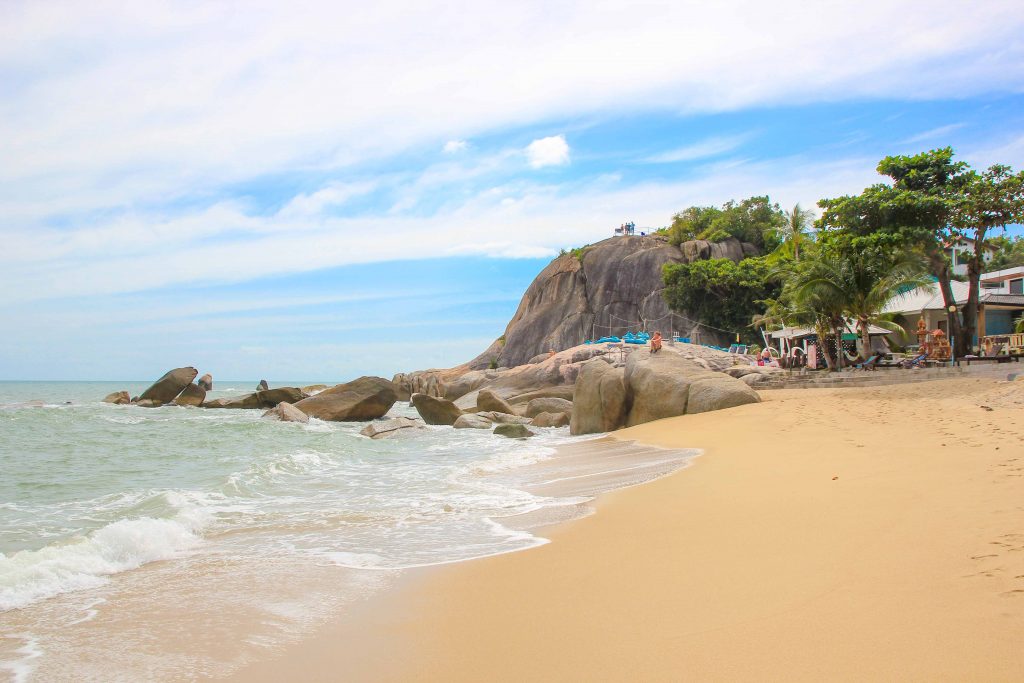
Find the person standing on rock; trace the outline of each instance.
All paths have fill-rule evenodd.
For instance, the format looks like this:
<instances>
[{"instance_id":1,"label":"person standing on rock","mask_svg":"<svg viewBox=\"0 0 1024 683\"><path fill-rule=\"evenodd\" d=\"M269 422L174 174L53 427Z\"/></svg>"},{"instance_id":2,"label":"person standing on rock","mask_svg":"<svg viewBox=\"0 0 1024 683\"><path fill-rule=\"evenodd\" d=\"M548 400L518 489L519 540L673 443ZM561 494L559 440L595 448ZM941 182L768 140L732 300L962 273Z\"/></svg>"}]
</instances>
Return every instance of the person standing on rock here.
<instances>
[{"instance_id":1,"label":"person standing on rock","mask_svg":"<svg viewBox=\"0 0 1024 683\"><path fill-rule=\"evenodd\" d=\"M662 346L662 336L660 331L656 331L652 337L650 341L652 354L656 353L661 350Z\"/></svg>"}]
</instances>

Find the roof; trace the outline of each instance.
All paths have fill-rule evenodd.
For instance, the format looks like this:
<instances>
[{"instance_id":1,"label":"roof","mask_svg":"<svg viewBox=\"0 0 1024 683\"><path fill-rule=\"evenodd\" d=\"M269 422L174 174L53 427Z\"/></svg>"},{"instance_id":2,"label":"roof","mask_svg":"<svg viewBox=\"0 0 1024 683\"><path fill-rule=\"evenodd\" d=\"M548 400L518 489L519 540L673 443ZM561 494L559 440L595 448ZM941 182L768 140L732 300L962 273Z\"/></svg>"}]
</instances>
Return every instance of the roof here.
<instances>
[{"instance_id":1,"label":"roof","mask_svg":"<svg viewBox=\"0 0 1024 683\"><path fill-rule=\"evenodd\" d=\"M938 283L934 283L891 298L883 309L883 313L897 313L902 314L917 313L927 310L942 310L946 308ZM959 305L966 302L968 297L969 287L968 283L956 281L951 281L951 286L955 301Z\"/></svg>"},{"instance_id":2,"label":"roof","mask_svg":"<svg viewBox=\"0 0 1024 683\"><path fill-rule=\"evenodd\" d=\"M768 333L774 339L791 339L817 335L813 329L804 327L792 327ZM869 325L869 335L887 335L892 334L892 331L886 329L875 325ZM851 333L858 333L854 321L847 321L846 332Z\"/></svg>"},{"instance_id":3,"label":"roof","mask_svg":"<svg viewBox=\"0 0 1024 683\"><path fill-rule=\"evenodd\" d=\"M980 302L985 304L998 305L1020 306L1024 308L1024 295L1018 294L985 293L980 296Z\"/></svg>"}]
</instances>

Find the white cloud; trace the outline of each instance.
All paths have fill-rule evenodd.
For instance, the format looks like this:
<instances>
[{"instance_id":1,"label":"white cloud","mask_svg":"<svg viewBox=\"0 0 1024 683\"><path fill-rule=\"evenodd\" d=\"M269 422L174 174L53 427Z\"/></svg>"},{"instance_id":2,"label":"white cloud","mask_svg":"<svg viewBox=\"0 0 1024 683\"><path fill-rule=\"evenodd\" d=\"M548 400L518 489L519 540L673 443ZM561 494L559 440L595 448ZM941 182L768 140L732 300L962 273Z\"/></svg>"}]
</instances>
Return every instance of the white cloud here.
<instances>
[{"instance_id":1,"label":"white cloud","mask_svg":"<svg viewBox=\"0 0 1024 683\"><path fill-rule=\"evenodd\" d=\"M679 148L654 155L644 160L650 163L670 163L695 160L718 156L733 151L742 145L751 136L745 135L725 137L713 137Z\"/></svg>"},{"instance_id":2,"label":"white cloud","mask_svg":"<svg viewBox=\"0 0 1024 683\"><path fill-rule=\"evenodd\" d=\"M466 150L470 144L465 140L448 140L443 147L442 151L447 154L454 154Z\"/></svg>"},{"instance_id":3,"label":"white cloud","mask_svg":"<svg viewBox=\"0 0 1024 683\"><path fill-rule=\"evenodd\" d=\"M563 135L559 135L537 139L531 142L525 149L529 164L533 168L565 165L569 164L569 153L570 149Z\"/></svg>"},{"instance_id":4,"label":"white cloud","mask_svg":"<svg viewBox=\"0 0 1024 683\"><path fill-rule=\"evenodd\" d=\"M935 140L942 144L942 139L951 133L964 127L965 123L956 123L938 127L919 133L908 138L903 141L904 144L911 144Z\"/></svg>"}]
</instances>

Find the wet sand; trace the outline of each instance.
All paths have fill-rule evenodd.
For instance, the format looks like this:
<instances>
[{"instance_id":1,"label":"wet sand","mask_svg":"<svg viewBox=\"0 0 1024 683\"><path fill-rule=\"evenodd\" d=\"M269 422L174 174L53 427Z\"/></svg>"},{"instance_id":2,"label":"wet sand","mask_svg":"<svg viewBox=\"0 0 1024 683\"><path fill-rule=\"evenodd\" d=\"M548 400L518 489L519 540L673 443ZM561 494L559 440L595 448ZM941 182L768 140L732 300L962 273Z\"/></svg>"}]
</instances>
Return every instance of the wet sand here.
<instances>
[{"instance_id":1,"label":"wet sand","mask_svg":"<svg viewBox=\"0 0 1024 683\"><path fill-rule=\"evenodd\" d=\"M866 389L766 391L762 404L656 422L615 433L616 438L671 448L702 448L705 454L675 475L600 496L595 515L543 529L553 543L522 552L407 574L398 587L267 663L239 672L239 680L533 680L1024 680L1024 382L1009 384L986 379L962 379Z\"/></svg>"}]
</instances>

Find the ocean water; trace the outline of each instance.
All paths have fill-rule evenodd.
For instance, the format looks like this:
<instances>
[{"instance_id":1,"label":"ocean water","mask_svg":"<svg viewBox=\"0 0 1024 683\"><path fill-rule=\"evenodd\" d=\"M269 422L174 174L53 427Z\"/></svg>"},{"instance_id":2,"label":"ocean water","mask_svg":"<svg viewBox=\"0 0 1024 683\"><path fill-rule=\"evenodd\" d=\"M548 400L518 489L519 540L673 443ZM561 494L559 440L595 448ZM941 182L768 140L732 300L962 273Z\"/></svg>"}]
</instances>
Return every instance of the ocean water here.
<instances>
[{"instance_id":1,"label":"ocean water","mask_svg":"<svg viewBox=\"0 0 1024 683\"><path fill-rule=\"evenodd\" d=\"M527 525L506 522L553 510L573 510L592 497L595 472L574 473L579 454L547 472L557 446L586 442L569 436L567 428L539 430L540 436L522 441L498 438L485 431L432 427L409 437L374 441L357 434L365 423L283 423L260 419L261 412L170 407L152 409L104 404L99 399L118 389L140 394L146 383L40 383L0 382L0 660L0 680L189 680L217 677L305 634L390 585L401 570L525 549L547 542ZM657 474L679 467L689 453L652 458L616 452L599 470L630 473L650 462ZM212 398L250 391L255 383L216 385ZM542 489L556 479L589 482L583 489ZM415 416L415 411L400 402L389 414Z\"/></svg>"}]
</instances>

